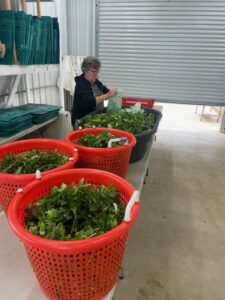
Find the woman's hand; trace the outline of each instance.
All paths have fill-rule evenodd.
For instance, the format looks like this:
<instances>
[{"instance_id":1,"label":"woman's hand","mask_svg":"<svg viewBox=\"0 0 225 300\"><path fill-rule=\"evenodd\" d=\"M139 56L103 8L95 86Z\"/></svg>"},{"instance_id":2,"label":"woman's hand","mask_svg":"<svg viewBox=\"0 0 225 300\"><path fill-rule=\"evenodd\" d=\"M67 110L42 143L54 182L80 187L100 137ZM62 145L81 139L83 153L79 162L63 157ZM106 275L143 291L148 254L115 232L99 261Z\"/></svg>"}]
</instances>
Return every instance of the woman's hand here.
<instances>
[{"instance_id":1,"label":"woman's hand","mask_svg":"<svg viewBox=\"0 0 225 300\"><path fill-rule=\"evenodd\" d=\"M110 89L107 93L100 96L97 96L96 99L96 105L103 102L104 101L109 99L116 95L117 95L118 91L119 90L112 88L114 89Z\"/></svg>"},{"instance_id":2,"label":"woman's hand","mask_svg":"<svg viewBox=\"0 0 225 300\"><path fill-rule=\"evenodd\" d=\"M113 88L109 90L107 94L108 94L108 98L110 98L116 95L117 95L118 91L119 90Z\"/></svg>"}]
</instances>

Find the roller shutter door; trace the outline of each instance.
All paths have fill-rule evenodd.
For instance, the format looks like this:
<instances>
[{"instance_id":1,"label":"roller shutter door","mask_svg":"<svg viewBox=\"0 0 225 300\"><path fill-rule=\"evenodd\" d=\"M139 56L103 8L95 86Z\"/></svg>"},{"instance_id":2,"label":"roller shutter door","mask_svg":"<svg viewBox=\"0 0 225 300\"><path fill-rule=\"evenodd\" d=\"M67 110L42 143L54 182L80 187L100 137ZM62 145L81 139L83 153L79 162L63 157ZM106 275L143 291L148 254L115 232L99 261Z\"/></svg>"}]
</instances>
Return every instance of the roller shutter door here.
<instances>
[{"instance_id":1,"label":"roller shutter door","mask_svg":"<svg viewBox=\"0 0 225 300\"><path fill-rule=\"evenodd\" d=\"M96 6L97 26L96 30L97 36L97 54L102 62L101 79L110 86L122 88L124 95L142 97L146 98L151 97L159 101L183 103L201 104L224 105L225 101L225 1L208 0L152 0L98 0Z\"/></svg>"}]
</instances>

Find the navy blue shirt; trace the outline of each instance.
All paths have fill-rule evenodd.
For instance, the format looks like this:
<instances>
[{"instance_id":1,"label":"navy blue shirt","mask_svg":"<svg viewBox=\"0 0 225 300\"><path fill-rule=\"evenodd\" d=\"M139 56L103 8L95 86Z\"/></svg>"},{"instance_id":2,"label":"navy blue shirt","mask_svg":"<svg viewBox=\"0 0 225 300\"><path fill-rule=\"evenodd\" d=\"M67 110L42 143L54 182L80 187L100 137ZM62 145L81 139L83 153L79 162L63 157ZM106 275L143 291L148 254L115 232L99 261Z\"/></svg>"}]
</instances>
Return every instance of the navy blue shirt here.
<instances>
[{"instance_id":1,"label":"navy blue shirt","mask_svg":"<svg viewBox=\"0 0 225 300\"><path fill-rule=\"evenodd\" d=\"M74 125L75 121L76 120L81 118L95 110L96 106L96 100L93 92L92 85L89 81L84 78L84 74L81 75L76 77L75 76L75 80L76 84L73 103L72 114L72 125ZM97 79L95 83L103 94L107 93L110 90L105 86Z\"/></svg>"}]
</instances>

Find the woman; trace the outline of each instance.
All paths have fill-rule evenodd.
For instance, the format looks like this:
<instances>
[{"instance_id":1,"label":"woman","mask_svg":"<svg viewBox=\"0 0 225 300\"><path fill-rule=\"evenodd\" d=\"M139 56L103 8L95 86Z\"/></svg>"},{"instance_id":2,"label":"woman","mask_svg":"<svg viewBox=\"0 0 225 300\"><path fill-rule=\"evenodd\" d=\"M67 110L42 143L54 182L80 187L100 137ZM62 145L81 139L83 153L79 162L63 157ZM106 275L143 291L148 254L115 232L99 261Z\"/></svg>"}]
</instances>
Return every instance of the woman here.
<instances>
[{"instance_id":1,"label":"woman","mask_svg":"<svg viewBox=\"0 0 225 300\"><path fill-rule=\"evenodd\" d=\"M101 62L96 58L91 56L87 56L83 61L81 67L83 74L74 78L76 83L74 98L73 102L72 117L72 125L74 125L75 121L94 111L98 111L102 109L104 105L103 104L104 100L109 99L117 94L117 89L109 89L105 86L97 79L101 66Z\"/></svg>"}]
</instances>

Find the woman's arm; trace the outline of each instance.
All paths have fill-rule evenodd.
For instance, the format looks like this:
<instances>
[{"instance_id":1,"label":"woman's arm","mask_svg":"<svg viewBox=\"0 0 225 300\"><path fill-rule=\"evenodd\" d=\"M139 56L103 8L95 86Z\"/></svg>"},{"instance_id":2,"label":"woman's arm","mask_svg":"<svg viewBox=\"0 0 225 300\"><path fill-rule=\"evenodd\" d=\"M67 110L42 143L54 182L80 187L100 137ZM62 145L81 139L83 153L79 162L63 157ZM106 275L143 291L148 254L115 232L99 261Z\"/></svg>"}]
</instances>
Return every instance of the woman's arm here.
<instances>
[{"instance_id":1,"label":"woman's arm","mask_svg":"<svg viewBox=\"0 0 225 300\"><path fill-rule=\"evenodd\" d=\"M119 92L115 89L108 89L107 86L103 85L103 83L97 79L96 82L97 85L100 90L102 91L103 95L95 97L96 99L96 105L97 105L103 102L104 101L109 99L117 94Z\"/></svg>"},{"instance_id":2,"label":"woman's arm","mask_svg":"<svg viewBox=\"0 0 225 300\"><path fill-rule=\"evenodd\" d=\"M98 96L94 99L96 99L96 104L99 104L104 101L111 98L112 97L114 96L119 92L115 89L111 89L109 90L108 91L108 92L100 96Z\"/></svg>"}]
</instances>

